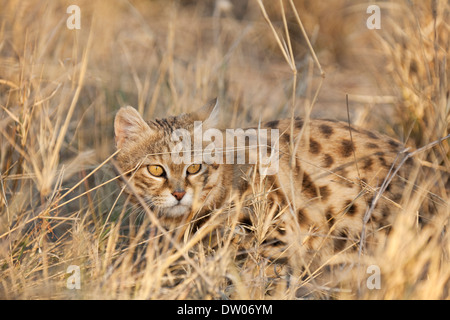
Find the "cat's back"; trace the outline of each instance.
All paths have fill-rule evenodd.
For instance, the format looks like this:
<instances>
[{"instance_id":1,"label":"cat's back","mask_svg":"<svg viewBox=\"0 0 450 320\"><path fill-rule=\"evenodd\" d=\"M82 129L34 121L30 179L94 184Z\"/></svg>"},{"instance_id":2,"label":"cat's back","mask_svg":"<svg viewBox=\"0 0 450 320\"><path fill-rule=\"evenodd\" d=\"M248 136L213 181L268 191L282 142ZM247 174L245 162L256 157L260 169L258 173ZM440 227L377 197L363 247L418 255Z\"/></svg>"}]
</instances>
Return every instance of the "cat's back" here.
<instances>
[{"instance_id":1,"label":"cat's back","mask_svg":"<svg viewBox=\"0 0 450 320\"><path fill-rule=\"evenodd\" d=\"M274 120L264 123L263 128L279 129L279 170L274 176L266 177L271 187L270 196L275 204L283 203L294 215L285 215L287 225L299 225L304 243L304 250L314 252L320 247L326 251L339 251L350 246L356 249L364 224L369 229L372 236L379 232L383 234L388 230L401 206L400 202L407 179L401 177L413 163L409 160L401 162L405 158L404 146L399 142L386 136L342 122L331 120L309 120L297 119ZM282 231L274 238L281 239L285 236ZM395 177L391 180L389 175L396 171ZM324 239L331 240L324 246ZM401 170L395 171L402 162ZM290 222L292 216L296 221Z\"/></svg>"}]
</instances>

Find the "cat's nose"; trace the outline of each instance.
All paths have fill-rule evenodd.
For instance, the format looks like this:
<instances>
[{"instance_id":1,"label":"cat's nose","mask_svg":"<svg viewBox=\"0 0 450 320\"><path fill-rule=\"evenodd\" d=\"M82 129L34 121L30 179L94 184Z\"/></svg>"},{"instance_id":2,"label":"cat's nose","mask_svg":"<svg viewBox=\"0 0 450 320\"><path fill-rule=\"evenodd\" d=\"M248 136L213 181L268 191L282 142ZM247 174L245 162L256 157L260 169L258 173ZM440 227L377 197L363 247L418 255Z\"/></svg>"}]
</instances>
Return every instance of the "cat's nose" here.
<instances>
[{"instance_id":1,"label":"cat's nose","mask_svg":"<svg viewBox=\"0 0 450 320\"><path fill-rule=\"evenodd\" d=\"M183 190L181 191L176 191L171 194L179 201L181 201L184 196L187 193Z\"/></svg>"}]
</instances>

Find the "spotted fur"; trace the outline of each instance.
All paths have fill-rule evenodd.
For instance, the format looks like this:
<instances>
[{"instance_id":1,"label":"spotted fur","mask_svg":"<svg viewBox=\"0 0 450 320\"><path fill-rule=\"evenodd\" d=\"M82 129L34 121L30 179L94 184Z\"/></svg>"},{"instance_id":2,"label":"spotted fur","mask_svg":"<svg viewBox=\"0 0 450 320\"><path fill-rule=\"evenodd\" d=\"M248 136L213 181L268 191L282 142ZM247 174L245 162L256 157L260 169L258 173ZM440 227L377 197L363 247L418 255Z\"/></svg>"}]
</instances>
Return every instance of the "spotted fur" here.
<instances>
[{"instance_id":1,"label":"spotted fur","mask_svg":"<svg viewBox=\"0 0 450 320\"><path fill-rule=\"evenodd\" d=\"M399 142L379 134L332 120L275 120L263 124L263 128L278 129L280 133L279 146L279 172L275 175L260 177L257 169L247 165L227 164L204 165L198 174L186 176L186 164L173 164L169 155L175 146L170 136L174 129L183 128L193 132L193 121L204 121L204 129L216 125L217 105L214 99L198 112L145 122L133 107L121 108L115 119L116 146L120 149L117 159L121 169L127 176L135 197L140 197L158 216L163 224L170 225L188 222L194 210L200 218L215 209L226 205L231 194L235 193L252 195L255 191L264 189L268 206L274 208L273 220L263 236L259 237L259 244L268 260L284 261L298 257L311 260L320 265L321 257L340 252L356 252L361 246L370 247L388 234L401 205L402 193L408 182L407 174L415 164L409 160L399 171L378 200L377 194L384 182L404 157L404 146ZM155 164L163 166L168 175L161 178L151 177L146 166ZM247 210L241 221L247 230L255 230L251 227L259 218L252 216L256 210ZM172 193L177 190L187 193L178 204ZM257 176L252 185L247 183L249 173ZM362 244L362 229L366 230Z\"/></svg>"}]
</instances>

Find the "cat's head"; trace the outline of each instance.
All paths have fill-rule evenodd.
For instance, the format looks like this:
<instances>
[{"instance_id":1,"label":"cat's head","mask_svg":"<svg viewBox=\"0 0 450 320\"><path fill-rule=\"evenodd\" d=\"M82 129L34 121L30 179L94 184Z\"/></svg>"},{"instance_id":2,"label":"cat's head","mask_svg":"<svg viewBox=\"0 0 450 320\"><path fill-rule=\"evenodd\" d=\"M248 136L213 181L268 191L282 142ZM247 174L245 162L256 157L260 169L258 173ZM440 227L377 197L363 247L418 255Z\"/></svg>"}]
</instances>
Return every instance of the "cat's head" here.
<instances>
[{"instance_id":1,"label":"cat's head","mask_svg":"<svg viewBox=\"0 0 450 320\"><path fill-rule=\"evenodd\" d=\"M132 107L121 108L116 115L114 124L116 147L120 150L117 156L117 161L122 172L132 187L127 191L137 200L136 194L156 213L163 223L175 222L183 220L191 213L196 204L209 209L224 198L223 183L224 175L222 166L215 164L207 164L200 162L190 162L174 163L172 155L177 143L173 138L174 131L181 129L186 131L193 135L195 121L202 121L203 129L210 128L216 125L218 114L218 108L217 99L213 99L196 112L184 114L163 119L155 119L147 122L143 120L140 114Z\"/></svg>"}]
</instances>

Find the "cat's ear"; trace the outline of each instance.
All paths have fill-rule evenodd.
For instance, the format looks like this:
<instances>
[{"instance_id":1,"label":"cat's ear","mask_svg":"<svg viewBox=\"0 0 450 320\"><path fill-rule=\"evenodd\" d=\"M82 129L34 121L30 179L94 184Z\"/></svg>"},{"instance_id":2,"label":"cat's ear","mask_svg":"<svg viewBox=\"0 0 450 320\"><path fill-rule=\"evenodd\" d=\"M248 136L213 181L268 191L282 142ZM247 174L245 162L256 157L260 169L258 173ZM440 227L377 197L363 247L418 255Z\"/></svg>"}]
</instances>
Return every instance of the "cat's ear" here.
<instances>
[{"instance_id":1,"label":"cat's ear","mask_svg":"<svg viewBox=\"0 0 450 320\"><path fill-rule=\"evenodd\" d=\"M195 121L202 121L203 123L203 128L212 128L216 126L218 122L219 118L219 111L220 107L219 106L218 100L219 99L215 98L206 103L202 108L192 113L192 115Z\"/></svg>"},{"instance_id":2,"label":"cat's ear","mask_svg":"<svg viewBox=\"0 0 450 320\"><path fill-rule=\"evenodd\" d=\"M136 109L130 106L126 106L128 107L123 107L117 112L114 123L115 139L117 148L121 148L126 142L130 141L134 141L138 139L144 133L150 129L147 123L143 120L141 116Z\"/></svg>"}]
</instances>

